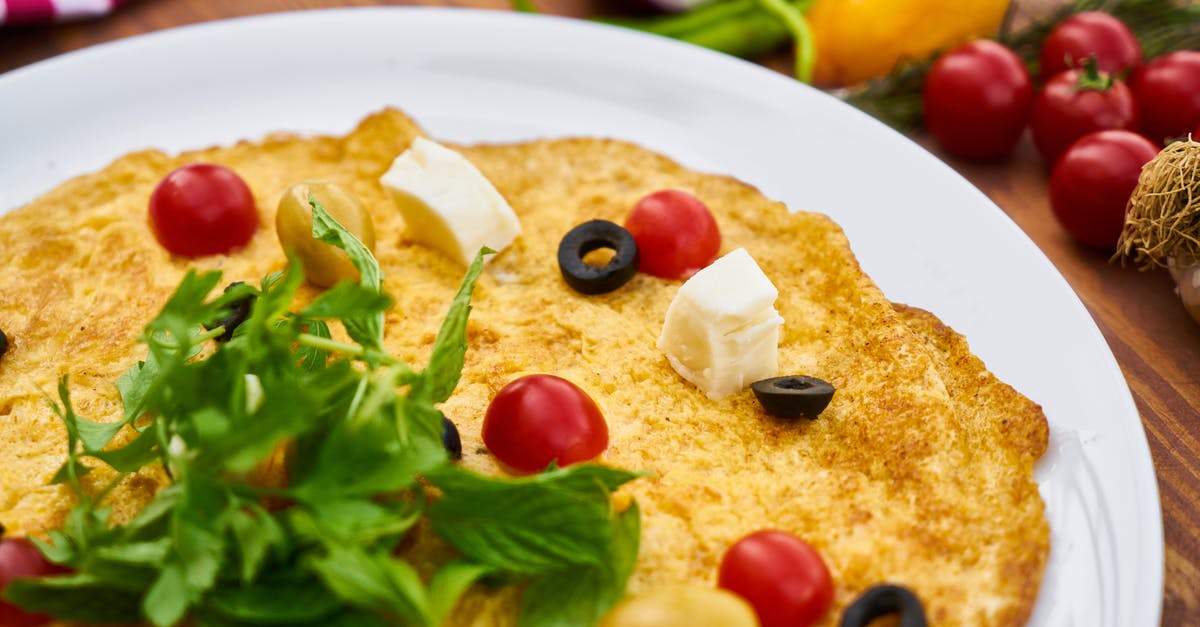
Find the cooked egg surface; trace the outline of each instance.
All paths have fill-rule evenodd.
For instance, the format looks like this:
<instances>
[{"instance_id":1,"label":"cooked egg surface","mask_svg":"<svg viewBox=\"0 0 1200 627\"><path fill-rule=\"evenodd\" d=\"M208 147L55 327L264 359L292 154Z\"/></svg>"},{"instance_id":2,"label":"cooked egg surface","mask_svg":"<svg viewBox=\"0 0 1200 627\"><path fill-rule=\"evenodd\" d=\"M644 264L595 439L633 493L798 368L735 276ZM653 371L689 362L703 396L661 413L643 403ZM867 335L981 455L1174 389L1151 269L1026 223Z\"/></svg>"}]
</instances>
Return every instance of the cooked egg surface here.
<instances>
[{"instance_id":1,"label":"cooked egg surface","mask_svg":"<svg viewBox=\"0 0 1200 627\"><path fill-rule=\"evenodd\" d=\"M479 439L483 416L491 396L520 374L552 373L575 382L600 405L610 428L610 445L600 462L653 473L625 488L642 509L642 546L630 593L682 582L713 584L724 549L748 532L769 528L793 531L822 553L836 581L834 606L820 624L835 626L842 608L869 586L883 582L906 584L923 600L932 625L1021 625L1031 613L1049 550L1049 532L1032 470L1047 444L1046 420L1039 407L992 376L960 337L925 311L892 305L860 268L841 229L823 214L790 210L731 177L695 172L629 142L576 137L499 145L454 146L493 183L520 220L520 235L488 264L475 292L463 379L443 410L460 428L466 466L486 472L503 472ZM373 214L385 289L397 302L386 318L386 345L394 355L421 367L464 270L458 260L414 240L379 177L422 131L398 110L371 115L346 137L279 136L172 156L152 151L129 154L96 173L70 181L0 219L0 325L12 342L0 368L0 522L17 534L37 534L59 525L73 501L67 489L46 484L64 459L66 434L49 403L60 377L68 374L73 403L84 417L109 421L121 415L114 380L146 353L135 339L190 267L223 269L225 281L255 281L285 265L272 225L279 196L296 181L321 177L343 185ZM722 254L744 247L778 291L778 373L819 376L838 388L829 407L815 420L780 421L765 414L748 388L715 401L676 373L657 345L668 307L682 284L641 274L613 293L586 297L567 288L555 261L559 239L576 224L596 218L620 222L641 196L665 188L683 189L703 200L715 215L723 236ZM171 256L158 245L146 221L146 203L156 183L174 167L193 161L212 161L234 168L254 191L261 227L245 248L232 254L192 259ZM455 624L512 625L515 595L480 588L462 600ZM128 519L167 478L149 469L127 480L111 497L115 519ZM442 549L426 537L413 552L417 560ZM100 487L112 475L98 471L87 475L89 486Z\"/></svg>"}]
</instances>

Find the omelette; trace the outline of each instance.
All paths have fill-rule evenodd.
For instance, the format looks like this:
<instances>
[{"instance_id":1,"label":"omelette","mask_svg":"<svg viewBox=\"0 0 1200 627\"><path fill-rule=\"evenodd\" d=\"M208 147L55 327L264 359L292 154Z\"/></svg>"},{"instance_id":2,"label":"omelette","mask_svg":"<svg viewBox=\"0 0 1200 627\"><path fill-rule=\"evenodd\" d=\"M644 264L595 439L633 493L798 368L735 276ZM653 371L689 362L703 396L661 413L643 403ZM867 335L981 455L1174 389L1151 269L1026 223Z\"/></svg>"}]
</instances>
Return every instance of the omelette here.
<instances>
[{"instance_id":1,"label":"omelette","mask_svg":"<svg viewBox=\"0 0 1200 627\"><path fill-rule=\"evenodd\" d=\"M463 466L490 474L506 472L481 441L480 428L489 401L505 384L526 373L552 373L576 383L598 403L608 424L611 443L598 462L650 473L622 488L641 508L641 543L630 595L681 582L712 585L724 549L751 531L780 528L802 537L820 552L834 577L834 601L820 625L835 625L843 609L868 587L885 582L902 584L919 595L932 625L1019 625L1029 619L1049 553L1049 531L1032 468L1047 446L1047 422L1039 406L993 376L961 337L925 310L891 303L860 267L842 230L824 214L791 210L732 177L694 171L630 142L584 137L455 147L493 183L521 220L521 236L489 262L475 290L462 379L442 409L462 433ZM48 483L63 461L67 433L46 400L62 375L69 375L73 403L82 416L116 421L123 411L113 381L145 354L136 338L190 268L223 270L224 280L252 282L287 265L272 226L277 200L293 182L319 177L342 185L370 208L377 236L376 254L395 304L385 316L386 350L408 363L427 363L439 323L462 278L462 265L415 240L378 179L422 130L401 112L390 109L368 116L347 136L279 135L175 155L149 150L127 154L98 172L77 177L0 219L0 324L11 343L0 364L0 522L15 535L39 535L61 524L74 499L68 487ZM837 387L833 401L816 420L782 420L766 415L749 389L715 401L679 376L656 345L666 311L682 282L639 274L618 290L602 295L581 295L565 285L555 260L559 241L572 226L597 218L620 223L640 198L660 189L684 189L707 203L722 230L721 252L746 248L780 292L775 306L784 320L778 351L779 373L816 375ZM193 258L172 256L158 244L147 223L146 202L159 179L182 164L201 161L226 165L245 178L255 198L261 225L247 246L230 254ZM513 625L517 600L512 592L478 586L461 600L451 622L457 625ZM123 481L107 499L117 521L129 520L169 480L160 469L148 468ZM84 477L85 487L98 490L113 476L98 469ZM435 538L421 537L413 554L434 549Z\"/></svg>"}]
</instances>

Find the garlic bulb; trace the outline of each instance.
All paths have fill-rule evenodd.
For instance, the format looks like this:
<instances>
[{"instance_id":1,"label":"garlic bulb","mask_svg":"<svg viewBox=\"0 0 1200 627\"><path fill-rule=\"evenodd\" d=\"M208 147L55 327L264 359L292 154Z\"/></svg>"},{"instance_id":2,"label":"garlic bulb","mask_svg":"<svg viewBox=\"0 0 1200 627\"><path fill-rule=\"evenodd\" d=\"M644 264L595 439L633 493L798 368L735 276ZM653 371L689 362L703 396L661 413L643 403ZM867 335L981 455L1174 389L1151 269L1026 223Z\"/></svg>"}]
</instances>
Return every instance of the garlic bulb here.
<instances>
[{"instance_id":1,"label":"garlic bulb","mask_svg":"<svg viewBox=\"0 0 1200 627\"><path fill-rule=\"evenodd\" d=\"M1127 206L1125 221L1115 258L1131 258L1145 266L1166 266L1177 283L1177 292L1191 317L1200 323L1200 143L1189 138L1171 143L1144 167Z\"/></svg>"},{"instance_id":2,"label":"garlic bulb","mask_svg":"<svg viewBox=\"0 0 1200 627\"><path fill-rule=\"evenodd\" d=\"M1195 321L1200 322L1200 262L1184 266L1179 266L1173 257L1169 262L1168 268L1177 285L1176 291L1189 314Z\"/></svg>"}]
</instances>

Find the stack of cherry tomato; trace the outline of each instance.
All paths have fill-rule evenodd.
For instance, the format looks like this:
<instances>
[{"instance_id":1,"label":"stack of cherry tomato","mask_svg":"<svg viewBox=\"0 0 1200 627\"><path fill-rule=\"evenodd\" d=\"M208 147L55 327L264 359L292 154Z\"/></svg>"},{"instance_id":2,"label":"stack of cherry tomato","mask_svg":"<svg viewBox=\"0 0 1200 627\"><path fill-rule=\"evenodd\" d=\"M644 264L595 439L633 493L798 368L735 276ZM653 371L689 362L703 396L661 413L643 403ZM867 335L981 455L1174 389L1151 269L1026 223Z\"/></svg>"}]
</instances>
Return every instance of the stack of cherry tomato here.
<instances>
[{"instance_id":1,"label":"stack of cherry tomato","mask_svg":"<svg viewBox=\"0 0 1200 627\"><path fill-rule=\"evenodd\" d=\"M1056 25L1043 41L1039 62L1038 88L1018 56L998 42L980 39L946 53L934 63L924 83L923 102L926 126L948 153L965 159L992 160L1007 158L1027 127L1036 148L1050 172L1050 196L1055 216L1071 236L1087 246L1110 250L1115 247L1123 224L1125 207L1142 168L1169 140L1193 133L1200 136L1200 51L1177 51L1145 61L1140 44L1128 27L1115 17L1098 11L1074 14Z\"/></svg>"}]
</instances>

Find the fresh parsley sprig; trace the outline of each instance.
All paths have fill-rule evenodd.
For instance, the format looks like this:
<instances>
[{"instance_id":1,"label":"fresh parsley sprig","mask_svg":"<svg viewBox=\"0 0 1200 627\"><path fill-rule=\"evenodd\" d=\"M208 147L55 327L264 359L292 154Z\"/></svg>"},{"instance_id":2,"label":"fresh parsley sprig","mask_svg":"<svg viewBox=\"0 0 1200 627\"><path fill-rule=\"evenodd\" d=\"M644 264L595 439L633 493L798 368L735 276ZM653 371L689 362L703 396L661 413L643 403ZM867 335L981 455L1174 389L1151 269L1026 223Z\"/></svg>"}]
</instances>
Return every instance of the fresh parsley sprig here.
<instances>
[{"instance_id":1,"label":"fresh parsley sprig","mask_svg":"<svg viewBox=\"0 0 1200 627\"><path fill-rule=\"evenodd\" d=\"M69 567L71 575L12 582L4 598L31 610L79 622L148 622L160 627L188 621L199 626L287 625L299 626L441 625L468 587L485 576L525 586L519 622L523 627L593 623L622 595L638 551L638 509L614 510L610 494L639 474L584 464L515 480L483 476L452 464L442 444L440 403L448 398L462 374L471 297L488 250L481 251L469 268L435 340L429 364L419 372L383 351L383 313L393 302L382 292L382 275L372 254L313 200L314 236L346 250L362 276L359 283L340 283L294 313L291 309L303 276L296 260L258 286L236 285L210 300L221 274L189 272L141 337L148 354L116 381L124 408L114 423L80 417L71 403L68 380L62 379L55 408L68 434L67 459L53 480L69 485L79 500L62 527L38 544L48 560ZM111 525L105 497L124 479L157 463L172 479L132 521ZM405 560L400 543L421 519L459 554L427 573ZM102 463L116 471L116 478L96 493L86 490L80 478ZM220 322L247 296L253 300L248 316L229 337ZM352 341L334 340L330 324L340 324Z\"/></svg>"}]
</instances>

